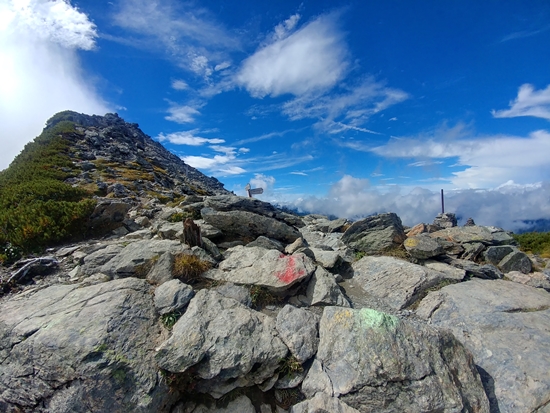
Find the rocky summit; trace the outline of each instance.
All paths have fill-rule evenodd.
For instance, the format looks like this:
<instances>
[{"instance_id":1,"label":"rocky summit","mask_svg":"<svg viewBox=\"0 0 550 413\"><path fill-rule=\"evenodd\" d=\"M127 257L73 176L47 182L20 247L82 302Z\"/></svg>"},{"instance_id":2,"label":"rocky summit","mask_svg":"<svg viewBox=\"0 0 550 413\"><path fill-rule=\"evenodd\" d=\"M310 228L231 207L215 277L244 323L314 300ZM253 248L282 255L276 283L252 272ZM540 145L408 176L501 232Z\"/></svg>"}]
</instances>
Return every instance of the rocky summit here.
<instances>
[{"instance_id":1,"label":"rocky summit","mask_svg":"<svg viewBox=\"0 0 550 413\"><path fill-rule=\"evenodd\" d=\"M116 115L94 117L65 111L47 123L71 122L70 174L63 183L95 192L90 223L103 219L102 230L52 243L40 253L5 262L0 277L0 410L4 412L160 412L173 413L440 412L535 413L550 412L550 266L547 260L522 253L509 233L498 228L470 225L458 228L454 222L422 224L406 229L396 214L381 214L354 222L317 215L295 216L265 202L228 193L217 180L203 176Z\"/></svg>"}]
</instances>

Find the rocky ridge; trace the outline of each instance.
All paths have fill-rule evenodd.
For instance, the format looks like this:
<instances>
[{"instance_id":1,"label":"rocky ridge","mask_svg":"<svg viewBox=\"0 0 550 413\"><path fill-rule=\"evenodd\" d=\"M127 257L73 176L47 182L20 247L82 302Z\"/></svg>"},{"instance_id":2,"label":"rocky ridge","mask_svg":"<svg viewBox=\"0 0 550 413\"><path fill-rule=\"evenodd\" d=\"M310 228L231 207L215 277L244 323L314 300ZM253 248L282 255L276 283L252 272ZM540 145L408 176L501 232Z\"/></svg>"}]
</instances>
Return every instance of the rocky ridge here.
<instances>
[{"instance_id":1,"label":"rocky ridge","mask_svg":"<svg viewBox=\"0 0 550 413\"><path fill-rule=\"evenodd\" d=\"M550 329L550 266L547 261L521 253L510 234L498 228L478 226L457 227L451 215L406 230L396 214L381 214L352 223L319 215L294 216L259 200L229 195L218 182L194 172L185 176L186 165L116 116L93 117L67 112L51 121L70 120L78 124L73 153L75 165L82 170L69 181L75 185L93 185L107 193L99 197L94 219L102 219L108 235L48 249L45 256L22 260L0 274L2 283L11 278L12 291L0 298L0 410L8 412L153 412L194 413L219 412L492 412L550 412ZM128 170L151 177L130 177ZM194 227L201 233L189 238Z\"/></svg>"}]
</instances>

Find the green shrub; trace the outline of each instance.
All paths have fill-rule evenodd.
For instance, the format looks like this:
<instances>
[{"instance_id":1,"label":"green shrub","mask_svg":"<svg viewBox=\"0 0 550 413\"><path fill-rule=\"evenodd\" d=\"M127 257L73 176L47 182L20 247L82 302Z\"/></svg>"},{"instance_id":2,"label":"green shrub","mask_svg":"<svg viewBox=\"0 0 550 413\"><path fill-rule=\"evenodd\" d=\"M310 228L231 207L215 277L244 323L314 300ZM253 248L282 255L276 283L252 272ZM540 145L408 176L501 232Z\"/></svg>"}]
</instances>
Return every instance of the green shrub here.
<instances>
[{"instance_id":1,"label":"green shrub","mask_svg":"<svg viewBox=\"0 0 550 413\"><path fill-rule=\"evenodd\" d=\"M528 232L530 233L516 234L513 235L514 239L518 242L522 251L535 254L539 254L544 258L550 258L550 232Z\"/></svg>"},{"instance_id":2,"label":"green shrub","mask_svg":"<svg viewBox=\"0 0 550 413\"><path fill-rule=\"evenodd\" d=\"M15 247L19 254L38 250L49 245L85 234L86 222L94 209L96 202L92 200L89 192L80 188L75 188L62 181L75 174L70 156L71 142L80 137L73 123L61 120L54 126L46 130L32 142L28 143L6 170L0 172L0 259L5 264L13 261L15 256L5 252Z\"/></svg>"}]
</instances>

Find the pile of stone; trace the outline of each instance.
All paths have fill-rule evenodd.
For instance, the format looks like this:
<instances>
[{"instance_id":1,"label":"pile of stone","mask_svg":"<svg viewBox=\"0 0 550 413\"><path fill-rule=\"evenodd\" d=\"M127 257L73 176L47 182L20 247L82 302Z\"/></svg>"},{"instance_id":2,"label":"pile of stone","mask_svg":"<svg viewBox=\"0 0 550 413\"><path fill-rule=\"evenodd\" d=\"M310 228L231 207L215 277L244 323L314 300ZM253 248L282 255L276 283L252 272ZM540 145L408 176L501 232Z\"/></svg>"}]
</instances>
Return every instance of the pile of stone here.
<instances>
[{"instance_id":1,"label":"pile of stone","mask_svg":"<svg viewBox=\"0 0 550 413\"><path fill-rule=\"evenodd\" d=\"M421 224L406 234L399 217L392 213L376 215L353 223L317 215L300 217L280 211L267 202L228 195L191 196L172 209L153 201L129 208L121 220L134 223L108 237L48 251L60 264L54 275L37 275L32 283L0 300L0 409L4 411L71 412L75 411L122 412L386 412L406 411L445 412L542 412L550 406L550 354L545 350L550 344L550 296L546 272L532 272L530 258L518 250L511 235L497 228L477 226L459 227ZM210 264L198 283L185 283L174 277L174 262L180 254L192 255ZM201 235L190 246L182 220L192 215ZM271 296L272 302L261 304L260 296ZM173 320L169 330L162 321ZM194 228L187 219L186 228Z\"/></svg>"}]
</instances>

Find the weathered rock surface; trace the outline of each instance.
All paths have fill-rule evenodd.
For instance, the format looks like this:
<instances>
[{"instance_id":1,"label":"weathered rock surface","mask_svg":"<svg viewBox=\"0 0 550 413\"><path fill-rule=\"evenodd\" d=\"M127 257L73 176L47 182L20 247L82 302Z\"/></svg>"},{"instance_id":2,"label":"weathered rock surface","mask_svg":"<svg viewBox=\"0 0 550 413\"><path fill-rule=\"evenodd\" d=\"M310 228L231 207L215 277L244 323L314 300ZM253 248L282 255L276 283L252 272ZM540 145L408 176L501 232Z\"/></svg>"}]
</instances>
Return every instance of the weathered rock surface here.
<instances>
[{"instance_id":1,"label":"weathered rock surface","mask_svg":"<svg viewBox=\"0 0 550 413\"><path fill-rule=\"evenodd\" d=\"M395 309L400 310L414 303L427 290L444 281L457 282L462 280L459 274L450 272L442 272L391 257L378 257L366 256L353 264L353 277L352 282L366 293L378 297Z\"/></svg>"},{"instance_id":2,"label":"weathered rock surface","mask_svg":"<svg viewBox=\"0 0 550 413\"><path fill-rule=\"evenodd\" d=\"M128 278L81 288L77 285L57 285L38 291L32 291L4 302L0 308L0 410L7 412L31 411L64 413L88 411L107 412L139 412L164 411L170 398L167 387L158 381L157 370L153 361L155 342L160 335L149 285L143 280Z\"/></svg>"},{"instance_id":3,"label":"weathered rock surface","mask_svg":"<svg viewBox=\"0 0 550 413\"><path fill-rule=\"evenodd\" d=\"M159 347L156 357L159 367L174 373L183 373L193 366L194 374L203 381L217 379L215 390L206 383L198 383L199 388L210 390L216 398L221 396L219 382L232 381L223 389L227 392L236 387L261 383L274 375L281 359L286 356L288 349L280 338L275 327L275 320L261 313L251 309L230 298L225 297L214 291L200 290L190 302L187 310L174 326L172 336Z\"/></svg>"},{"instance_id":4,"label":"weathered rock surface","mask_svg":"<svg viewBox=\"0 0 550 413\"><path fill-rule=\"evenodd\" d=\"M512 281L523 284L533 287L538 288L542 288L550 292L550 275L543 272L537 272L526 274L519 271L511 271L506 274L506 278Z\"/></svg>"},{"instance_id":5,"label":"weathered rock surface","mask_svg":"<svg viewBox=\"0 0 550 413\"><path fill-rule=\"evenodd\" d=\"M293 285L310 276L316 268L310 259L300 252L289 256L283 254L276 250L269 250L259 247L248 247L238 246L231 249L228 257L220 263L218 269L208 271L204 276L211 279L227 281L237 284L246 284L263 286L275 292L287 290Z\"/></svg>"},{"instance_id":6,"label":"weathered rock surface","mask_svg":"<svg viewBox=\"0 0 550 413\"><path fill-rule=\"evenodd\" d=\"M354 310L335 307L325 307L320 324L320 344L315 360L316 367L312 367L302 386L302 391L310 398L320 391L337 398L361 412L435 411L446 412L489 412L489 404L471 355L452 335L444 331L439 332L424 325L401 321L395 317L369 309Z\"/></svg>"},{"instance_id":7,"label":"weathered rock surface","mask_svg":"<svg viewBox=\"0 0 550 413\"><path fill-rule=\"evenodd\" d=\"M319 412L342 413L360 413L360 411L349 406L335 397L332 397L324 393L317 393L312 398L292 406L289 413L315 413Z\"/></svg>"},{"instance_id":8,"label":"weathered rock surface","mask_svg":"<svg viewBox=\"0 0 550 413\"><path fill-rule=\"evenodd\" d=\"M479 365L484 384L491 401L491 412L512 413L543 412L550 406L550 354L547 350L550 346L550 294L542 290L503 280L474 280L444 287L439 291L430 293L420 304L417 310L418 315L430 321L432 325L449 329L474 355L475 362Z\"/></svg>"},{"instance_id":9,"label":"weathered rock surface","mask_svg":"<svg viewBox=\"0 0 550 413\"><path fill-rule=\"evenodd\" d=\"M503 276L502 272L496 267L490 264L480 265L475 263L471 261L459 259L445 259L444 262L448 264L457 268L465 270L467 275L483 279L501 279Z\"/></svg>"},{"instance_id":10,"label":"weathered rock surface","mask_svg":"<svg viewBox=\"0 0 550 413\"><path fill-rule=\"evenodd\" d=\"M499 228L479 226L472 226L468 227L456 227L448 228L429 234L435 238L440 238L457 243L479 242L488 245L516 245L516 242L511 235Z\"/></svg>"},{"instance_id":11,"label":"weathered rock surface","mask_svg":"<svg viewBox=\"0 0 550 413\"><path fill-rule=\"evenodd\" d=\"M532 268L532 264L528 256L524 253L518 250L516 250L505 256L498 264L498 267L505 273L512 271L519 271L525 274L531 273Z\"/></svg>"},{"instance_id":12,"label":"weathered rock surface","mask_svg":"<svg viewBox=\"0 0 550 413\"><path fill-rule=\"evenodd\" d=\"M300 233L295 228L288 225L273 218L260 215L245 211L239 211L217 212L210 208L205 208L200 211L203 219L209 224L221 230L226 240L244 239L250 242L262 235L271 238L287 243L290 243L300 237Z\"/></svg>"},{"instance_id":13,"label":"weathered rock surface","mask_svg":"<svg viewBox=\"0 0 550 413\"><path fill-rule=\"evenodd\" d=\"M395 248L401 245L406 238L400 218L395 213L386 213L369 217L355 222L346 230L341 239L346 244L358 251L362 251L368 254L377 254L387 250Z\"/></svg>"},{"instance_id":14,"label":"weathered rock surface","mask_svg":"<svg viewBox=\"0 0 550 413\"><path fill-rule=\"evenodd\" d=\"M155 289L154 298L154 302L155 306L161 315L181 310L189 303L194 294L193 289L189 286L176 279L164 283Z\"/></svg>"},{"instance_id":15,"label":"weathered rock surface","mask_svg":"<svg viewBox=\"0 0 550 413\"><path fill-rule=\"evenodd\" d=\"M427 259L443 254L444 251L442 246L435 240L426 234L422 234L410 237L409 237L404 241L404 245L408 253L414 258L423 260Z\"/></svg>"},{"instance_id":16,"label":"weathered rock surface","mask_svg":"<svg viewBox=\"0 0 550 413\"><path fill-rule=\"evenodd\" d=\"M321 267L317 267L308 284L306 295L306 303L311 306L320 305L331 305L336 306L349 307L350 305L348 301L343 294L340 288L336 282L334 276Z\"/></svg>"},{"instance_id":17,"label":"weathered rock surface","mask_svg":"<svg viewBox=\"0 0 550 413\"><path fill-rule=\"evenodd\" d=\"M304 309L297 308L287 304L279 313L276 320L276 328L281 338L288 348L293 356L302 364L316 354L319 340L318 335L318 326L319 318L314 314Z\"/></svg>"}]
</instances>

